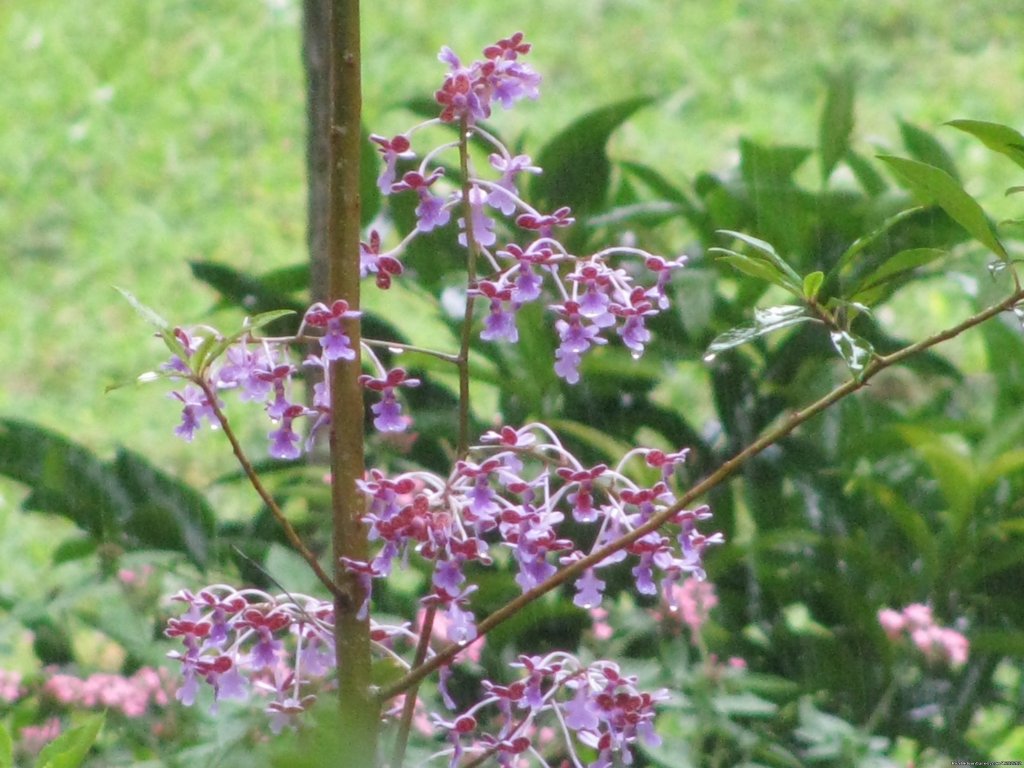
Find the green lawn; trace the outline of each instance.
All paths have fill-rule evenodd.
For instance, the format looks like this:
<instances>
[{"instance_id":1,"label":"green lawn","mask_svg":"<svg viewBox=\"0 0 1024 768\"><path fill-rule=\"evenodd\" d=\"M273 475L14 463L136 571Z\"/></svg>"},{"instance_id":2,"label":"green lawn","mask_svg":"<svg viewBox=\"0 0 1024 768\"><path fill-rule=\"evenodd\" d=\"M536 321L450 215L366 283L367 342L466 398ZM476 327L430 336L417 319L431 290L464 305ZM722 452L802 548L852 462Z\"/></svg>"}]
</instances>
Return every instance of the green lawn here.
<instances>
[{"instance_id":1,"label":"green lawn","mask_svg":"<svg viewBox=\"0 0 1024 768\"><path fill-rule=\"evenodd\" d=\"M0 9L0 204L0 335L0 413L41 421L105 452L119 442L161 458L196 481L230 465L225 452L187 447L169 434L178 416L158 388L103 394L103 387L158 364L163 350L111 287L119 285L183 324L207 320L213 294L190 279L189 259L217 259L245 269L267 269L301 260L304 247L303 86L299 55L298 3L293 0L190 2L183 0L8 0ZM821 68L853 63L861 72L857 133L864 148L895 146L896 115L929 128L951 118L964 116L1014 123L1024 100L1024 3L1019 0L854 2L611 0L519 4L430 0L382 0L364 4L366 119L372 131L404 130L411 117L396 105L432 91L443 72L435 53L446 42L469 59L486 43L521 28L536 45L532 63L545 77L542 100L496 121L511 134L527 129L529 149L586 109L641 92L662 97L616 136L615 153L657 164L666 175L684 178L706 168L725 168L739 134L789 144L815 141ZM985 154L951 131L944 135L970 168L971 190L993 199L1010 180L994 173Z\"/></svg>"}]
</instances>

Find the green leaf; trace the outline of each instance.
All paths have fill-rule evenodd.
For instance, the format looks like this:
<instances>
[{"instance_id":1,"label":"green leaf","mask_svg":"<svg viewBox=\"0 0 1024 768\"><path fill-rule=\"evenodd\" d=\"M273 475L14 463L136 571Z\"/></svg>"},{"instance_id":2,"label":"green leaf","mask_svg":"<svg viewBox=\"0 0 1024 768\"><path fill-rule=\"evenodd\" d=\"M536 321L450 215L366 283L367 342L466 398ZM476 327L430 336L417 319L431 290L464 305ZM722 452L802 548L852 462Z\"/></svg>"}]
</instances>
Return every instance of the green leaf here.
<instances>
[{"instance_id":1,"label":"green leaf","mask_svg":"<svg viewBox=\"0 0 1024 768\"><path fill-rule=\"evenodd\" d=\"M67 731L45 747L40 753L35 764L36 768L76 768L82 764L96 740L104 724L105 714L101 713L89 717L80 725Z\"/></svg>"},{"instance_id":2,"label":"green leaf","mask_svg":"<svg viewBox=\"0 0 1024 768\"><path fill-rule=\"evenodd\" d=\"M863 277L848 298L852 301L860 301L869 305L875 303L881 296L881 288L887 284L909 274L913 270L930 263L947 254L944 250L932 248L914 248L899 252L888 259L874 271Z\"/></svg>"},{"instance_id":3,"label":"green leaf","mask_svg":"<svg viewBox=\"0 0 1024 768\"><path fill-rule=\"evenodd\" d=\"M115 474L92 452L47 429L32 424L11 419L0 419L0 473L28 486L31 492L24 504L26 509L63 515L96 538L110 537L131 512L132 500L125 492Z\"/></svg>"},{"instance_id":4,"label":"green leaf","mask_svg":"<svg viewBox=\"0 0 1024 768\"><path fill-rule=\"evenodd\" d=\"M852 373L856 375L861 373L874 354L873 346L865 340L847 331L832 331L829 336L834 348L843 359Z\"/></svg>"},{"instance_id":5,"label":"green leaf","mask_svg":"<svg viewBox=\"0 0 1024 768\"><path fill-rule=\"evenodd\" d=\"M816 199L797 185L792 177L795 172L811 154L811 150L803 147L785 146L767 146L745 139L740 139L740 170L747 204L752 208L754 231L776 244L782 251L802 253L807 239L813 235ZM799 286L798 278L794 285Z\"/></svg>"},{"instance_id":6,"label":"green leaf","mask_svg":"<svg viewBox=\"0 0 1024 768\"><path fill-rule=\"evenodd\" d=\"M638 110L654 101L652 97L636 97L602 107L578 118L553 138L539 153L536 163L544 169L543 174L531 177L530 195L543 210L553 210L566 205L571 207L577 216L593 213L601 209L607 197L611 174L611 164L606 151L607 143L612 133Z\"/></svg>"},{"instance_id":7,"label":"green leaf","mask_svg":"<svg viewBox=\"0 0 1024 768\"><path fill-rule=\"evenodd\" d=\"M155 467L139 454L121 448L117 453L113 467L122 488L131 500L131 511L124 521L123 527L125 534L139 544L150 548L184 552L199 568L204 568L209 559L212 539L215 533L215 514L204 496L187 484Z\"/></svg>"},{"instance_id":8,"label":"green leaf","mask_svg":"<svg viewBox=\"0 0 1024 768\"><path fill-rule=\"evenodd\" d=\"M190 269L197 279L211 286L221 294L225 302L243 309L247 313L256 314L287 309L301 314L306 308L287 293L272 286L272 282L264 282L263 278L250 275L227 265L203 261L205 262L190 262ZM274 335L289 335L295 331L296 323L287 321L283 315L269 324L269 330Z\"/></svg>"},{"instance_id":9,"label":"green leaf","mask_svg":"<svg viewBox=\"0 0 1024 768\"><path fill-rule=\"evenodd\" d=\"M848 150L844 158L845 162L851 170L865 193L870 197L877 197L887 190L888 186L882 175L873 167L868 159L852 150Z\"/></svg>"},{"instance_id":10,"label":"green leaf","mask_svg":"<svg viewBox=\"0 0 1024 768\"><path fill-rule=\"evenodd\" d=\"M912 124L901 120L899 124L901 136L904 144L912 158L943 170L959 182L960 178L953 159L939 141L932 135L926 131Z\"/></svg>"},{"instance_id":11,"label":"green leaf","mask_svg":"<svg viewBox=\"0 0 1024 768\"><path fill-rule=\"evenodd\" d=\"M755 309L755 321L753 325L739 327L726 332L715 338L709 346L707 360L721 352L741 345L772 332L804 322L816 322L816 318L808 315L805 307L797 305L782 305L765 309Z\"/></svg>"},{"instance_id":12,"label":"green leaf","mask_svg":"<svg viewBox=\"0 0 1024 768\"><path fill-rule=\"evenodd\" d=\"M0 722L0 768L14 768L13 755L13 741L7 729Z\"/></svg>"},{"instance_id":13,"label":"green leaf","mask_svg":"<svg viewBox=\"0 0 1024 768\"><path fill-rule=\"evenodd\" d=\"M882 155L878 158L886 163L899 177L903 179L911 190L923 203L937 205L974 237L1004 260L1008 260L1008 255L981 207L960 185L954 178L940 168L910 159Z\"/></svg>"},{"instance_id":14,"label":"green leaf","mask_svg":"<svg viewBox=\"0 0 1024 768\"><path fill-rule=\"evenodd\" d=\"M803 282L803 296L809 300L812 300L816 298L819 290L824 280L824 273L821 271L815 271L805 276Z\"/></svg>"},{"instance_id":15,"label":"green leaf","mask_svg":"<svg viewBox=\"0 0 1024 768\"><path fill-rule=\"evenodd\" d=\"M1008 157L1019 166L1024 168L1024 135L1011 127L1001 124L982 121L960 119L947 122L948 125L970 134L981 140L984 145L991 149Z\"/></svg>"},{"instance_id":16,"label":"green leaf","mask_svg":"<svg viewBox=\"0 0 1024 768\"><path fill-rule=\"evenodd\" d=\"M768 262L721 248L709 248L708 253L715 254L719 260L741 272L787 289L792 289L783 273L772 264Z\"/></svg>"},{"instance_id":17,"label":"green leaf","mask_svg":"<svg viewBox=\"0 0 1024 768\"><path fill-rule=\"evenodd\" d=\"M141 302L132 294L125 290L115 286L115 290L119 292L138 314L150 324L162 331L171 330L170 324L155 311Z\"/></svg>"},{"instance_id":18,"label":"green leaf","mask_svg":"<svg viewBox=\"0 0 1024 768\"><path fill-rule=\"evenodd\" d=\"M774 267L776 272L781 275L782 283L778 283L798 297L802 297L802 279L778 254L772 245L767 242L743 233L727 230L720 230L719 234L729 236L739 240L753 249L759 257ZM712 248L708 252L717 252L739 256L741 255L728 249Z\"/></svg>"},{"instance_id":19,"label":"green leaf","mask_svg":"<svg viewBox=\"0 0 1024 768\"><path fill-rule=\"evenodd\" d=\"M154 310L145 305L129 292L120 288L114 287L144 320L158 329L159 333L172 355L176 355L183 360L187 360L189 356L187 351L182 343L175 335L172 326Z\"/></svg>"},{"instance_id":20,"label":"green leaf","mask_svg":"<svg viewBox=\"0 0 1024 768\"><path fill-rule=\"evenodd\" d=\"M836 275L841 275L845 276L855 258L869 246L878 240L896 225L908 218L922 211L922 207L914 207L900 212L886 219L879 227L867 234L857 238L844 252L829 275L830 278Z\"/></svg>"},{"instance_id":21,"label":"green leaf","mask_svg":"<svg viewBox=\"0 0 1024 768\"><path fill-rule=\"evenodd\" d=\"M838 161L846 154L854 125L854 99L856 83L856 76L852 67L847 67L839 71L825 74L827 89L825 101L819 125L819 148L821 159L822 180L827 181Z\"/></svg>"}]
</instances>

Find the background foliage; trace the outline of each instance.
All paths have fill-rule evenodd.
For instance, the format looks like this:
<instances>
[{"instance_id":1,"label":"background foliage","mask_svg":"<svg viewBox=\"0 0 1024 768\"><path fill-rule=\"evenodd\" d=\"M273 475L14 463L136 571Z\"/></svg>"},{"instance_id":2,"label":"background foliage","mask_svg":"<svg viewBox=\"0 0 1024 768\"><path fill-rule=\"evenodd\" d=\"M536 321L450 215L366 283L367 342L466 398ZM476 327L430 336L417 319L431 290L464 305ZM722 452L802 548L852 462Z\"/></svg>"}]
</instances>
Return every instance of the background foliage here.
<instances>
[{"instance_id":1,"label":"background foliage","mask_svg":"<svg viewBox=\"0 0 1024 768\"><path fill-rule=\"evenodd\" d=\"M0 235L7 278L0 283L5 345L0 345L0 469L6 477L0 509L2 609L13 618L0 633L0 664L30 672L47 662L131 669L160 659L157 594L126 605L111 577L121 566L156 562L163 592L194 581L198 569L311 591L307 576L242 486L214 435L189 448L169 437L177 414L152 391L101 394L104 386L153 366L161 351L108 285L122 284L178 322L236 323L239 298L300 303L304 294L303 111L295 4L99 3L86 15L49 0L0 8L0 64L18 86L0 91ZM995 219L1019 214L1018 198L1000 199L1021 170L940 121L964 116L1011 123L1024 92L1024 65L1015 49L1024 18L1008 3L573 3L557 11L410 2L376 4L366 12L367 125L382 134L407 126L409 101L433 90L438 69L425 65L443 43L468 54L496 36L524 28L545 79L542 101L495 123L549 168L531 192L541 200L576 202L584 221L570 234L582 248L634 237L653 250L692 255L691 266L674 284L679 312L655 329L659 338L641 363L614 349L592 354L579 387L562 388L550 367L552 340L539 316L522 317L520 346L480 348L476 409L481 426L496 409L511 423L542 417L598 462L635 442L693 449L690 480L702 476L779 418L850 374L815 328L797 325L704 361L705 348L722 332L751 321L752 308L784 302L777 290L710 257L708 248L734 245L714 231L737 230L770 241L801 275L822 270L826 295L862 275L836 266L849 244L913 202L876 152L917 158L961 177ZM667 747L646 759L675 767L685 754L696 764L848 765L975 756L1018 758L1024 619L1016 593L1024 575L1020 398L1024 387L1019 327L1002 320L886 376L760 458L710 501L729 542L709 563L721 602L703 640L717 655L745 657L750 674L716 679L713 664L682 635L652 621L625 592L612 604L613 648L653 682L682 690L661 720ZM931 208L903 219L866 249L859 264L877 265L906 248L940 248L948 254L874 292L877 324L864 317L857 331L882 351L946 325L997 296L984 251L941 212ZM928 601L948 624L962 618L973 646L969 666L955 674L915 663L885 641L874 615L878 607ZM434 258L436 242L409 260L419 274L386 297L414 310L396 317L370 292L371 321L416 342L444 346L452 321L433 297L458 265ZM589 617L552 598L490 637L481 665L493 675L512 652L591 640ZM382 443L370 447L384 461L441 465L452 389L441 370L413 399L421 437L404 456ZM214 727L198 714L161 747L132 740L136 760L192 745L189 759L236 755L255 724L238 712ZM269 476L306 535L316 536L327 492L316 467L284 467ZM381 610L408 616L422 576L412 572L379 598ZM515 586L499 575L480 589L478 610L505 602ZM107 723L108 760L130 761L127 737ZM1002 228L1012 250L1018 229ZM26 709L7 724L38 716Z\"/></svg>"}]
</instances>

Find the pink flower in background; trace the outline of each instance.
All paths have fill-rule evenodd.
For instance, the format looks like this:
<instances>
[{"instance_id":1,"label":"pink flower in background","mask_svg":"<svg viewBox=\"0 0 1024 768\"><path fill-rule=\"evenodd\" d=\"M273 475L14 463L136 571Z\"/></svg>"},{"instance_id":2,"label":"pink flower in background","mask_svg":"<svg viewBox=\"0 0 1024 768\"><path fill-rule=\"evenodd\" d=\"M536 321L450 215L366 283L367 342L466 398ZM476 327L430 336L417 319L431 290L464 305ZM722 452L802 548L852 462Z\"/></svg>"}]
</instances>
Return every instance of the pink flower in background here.
<instances>
[{"instance_id":1,"label":"pink flower in background","mask_svg":"<svg viewBox=\"0 0 1024 768\"><path fill-rule=\"evenodd\" d=\"M670 612L677 613L683 623L687 625L694 636L698 634L709 617L711 609L718 605L718 600L713 583L689 577L681 584L671 584L666 596Z\"/></svg>"},{"instance_id":2,"label":"pink flower in background","mask_svg":"<svg viewBox=\"0 0 1024 768\"><path fill-rule=\"evenodd\" d=\"M21 751L28 754L37 754L50 742L57 738L61 731L61 724L58 718L54 717L37 726L25 726L19 731Z\"/></svg>"},{"instance_id":3,"label":"pink flower in background","mask_svg":"<svg viewBox=\"0 0 1024 768\"><path fill-rule=\"evenodd\" d=\"M878 620L890 641L896 642L906 635L914 645L930 663L943 663L955 668L966 663L969 651L969 641L964 635L953 629L936 624L929 606L922 604L910 604L900 611L886 608L879 611Z\"/></svg>"},{"instance_id":4,"label":"pink flower in background","mask_svg":"<svg viewBox=\"0 0 1024 768\"><path fill-rule=\"evenodd\" d=\"M21 683L22 677L20 673L10 670L0 669L0 701L8 703L12 703L22 696L23 690Z\"/></svg>"}]
</instances>

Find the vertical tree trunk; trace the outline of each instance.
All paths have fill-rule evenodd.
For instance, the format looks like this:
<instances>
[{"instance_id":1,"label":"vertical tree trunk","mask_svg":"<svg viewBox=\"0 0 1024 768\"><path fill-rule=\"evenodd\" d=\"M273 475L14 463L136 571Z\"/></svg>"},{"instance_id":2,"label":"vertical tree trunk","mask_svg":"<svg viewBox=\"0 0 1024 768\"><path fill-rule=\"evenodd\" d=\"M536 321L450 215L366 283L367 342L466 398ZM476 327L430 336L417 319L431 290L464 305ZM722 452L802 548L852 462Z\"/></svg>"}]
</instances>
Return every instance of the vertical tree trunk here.
<instances>
[{"instance_id":1,"label":"vertical tree trunk","mask_svg":"<svg viewBox=\"0 0 1024 768\"><path fill-rule=\"evenodd\" d=\"M313 302L326 302L328 298L328 276L327 227L329 207L329 170L331 114L330 91L330 12L331 0L305 0L303 8L303 60L307 83L307 137L306 168L307 190L307 241L311 270L310 293Z\"/></svg>"},{"instance_id":2,"label":"vertical tree trunk","mask_svg":"<svg viewBox=\"0 0 1024 768\"><path fill-rule=\"evenodd\" d=\"M368 561L367 529L363 522L364 500L356 484L364 477L364 412L362 388L358 380L360 373L360 321L352 318L345 327L357 356L352 361L336 360L330 370L332 409L331 444L333 543L336 579L349 599L336 599L336 644L338 664L341 743L346 745L346 755L338 755L349 768L371 768L375 765L379 725L379 709L372 691L369 618L359 613L367 596L363 584L343 565L340 558ZM332 0L330 23L330 90L331 98L329 210L327 237L329 299L345 299L353 310L359 308L360 268L360 214L361 96L359 0Z\"/></svg>"}]
</instances>

